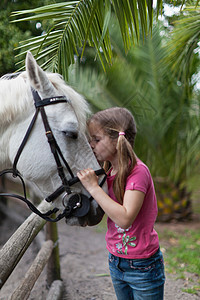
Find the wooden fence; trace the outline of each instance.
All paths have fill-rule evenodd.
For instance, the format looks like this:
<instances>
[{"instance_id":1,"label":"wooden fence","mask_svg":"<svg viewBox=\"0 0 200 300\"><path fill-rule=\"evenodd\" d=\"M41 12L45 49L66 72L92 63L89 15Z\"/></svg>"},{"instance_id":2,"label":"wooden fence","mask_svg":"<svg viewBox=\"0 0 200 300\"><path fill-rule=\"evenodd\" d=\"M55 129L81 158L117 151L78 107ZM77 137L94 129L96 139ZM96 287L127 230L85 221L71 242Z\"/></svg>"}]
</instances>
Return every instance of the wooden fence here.
<instances>
[{"instance_id":1,"label":"wooden fence","mask_svg":"<svg viewBox=\"0 0 200 300\"><path fill-rule=\"evenodd\" d=\"M9 297L9 300L23 300L28 298L34 285L45 266L47 263L47 283L50 288L47 298L47 300L56 300L61 298L63 287L62 281L60 277L60 269L59 254L58 239L57 224L48 222L48 223L37 215L32 213L14 233L0 251L0 288L2 287L34 239L39 232L44 226L46 223L46 239L31 266L25 275L24 279L19 284ZM51 209L51 205L45 201L43 201L38 208L43 212Z\"/></svg>"}]
</instances>

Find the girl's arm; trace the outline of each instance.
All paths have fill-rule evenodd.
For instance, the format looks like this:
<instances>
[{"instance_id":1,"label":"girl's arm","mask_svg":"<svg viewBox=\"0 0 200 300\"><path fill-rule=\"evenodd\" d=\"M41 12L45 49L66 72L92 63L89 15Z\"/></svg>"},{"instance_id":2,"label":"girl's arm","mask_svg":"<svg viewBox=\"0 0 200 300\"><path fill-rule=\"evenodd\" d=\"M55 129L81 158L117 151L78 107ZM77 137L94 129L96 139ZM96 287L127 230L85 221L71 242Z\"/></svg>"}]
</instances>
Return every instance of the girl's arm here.
<instances>
[{"instance_id":1,"label":"girl's arm","mask_svg":"<svg viewBox=\"0 0 200 300\"><path fill-rule=\"evenodd\" d=\"M77 175L83 185L86 189L97 202L112 221L116 223L120 228L126 229L131 226L142 206L144 199L145 194L143 192L135 190L129 190L125 191L123 202L123 205L116 202L106 194L103 190L98 184L98 179L96 175L92 169L87 169L81 171L77 173Z\"/></svg>"}]
</instances>

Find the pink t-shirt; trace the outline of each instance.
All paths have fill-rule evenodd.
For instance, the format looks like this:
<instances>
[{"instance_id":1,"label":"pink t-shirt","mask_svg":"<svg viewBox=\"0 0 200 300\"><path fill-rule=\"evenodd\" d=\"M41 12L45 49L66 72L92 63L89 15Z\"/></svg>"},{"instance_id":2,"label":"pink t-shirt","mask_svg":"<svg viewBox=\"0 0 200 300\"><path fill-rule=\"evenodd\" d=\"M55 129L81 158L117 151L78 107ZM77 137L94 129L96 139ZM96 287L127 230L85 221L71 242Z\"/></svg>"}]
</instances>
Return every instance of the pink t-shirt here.
<instances>
[{"instance_id":1,"label":"pink t-shirt","mask_svg":"<svg viewBox=\"0 0 200 300\"><path fill-rule=\"evenodd\" d=\"M138 160L136 165L127 179L125 190L135 190L142 191L145 195L143 204L135 220L131 226L126 229L122 229L117 225L108 217L107 221L107 225L108 229L105 238L107 243L107 247L108 251L116 256L131 259L137 259L148 258L154 254L158 250L159 246L159 241L157 232L154 229L154 225L157 215L157 202L152 178L148 168L142 161ZM112 186L115 175L110 177L108 173L107 181L108 185L108 193L111 198L115 201L117 201L115 195L114 195Z\"/></svg>"}]
</instances>

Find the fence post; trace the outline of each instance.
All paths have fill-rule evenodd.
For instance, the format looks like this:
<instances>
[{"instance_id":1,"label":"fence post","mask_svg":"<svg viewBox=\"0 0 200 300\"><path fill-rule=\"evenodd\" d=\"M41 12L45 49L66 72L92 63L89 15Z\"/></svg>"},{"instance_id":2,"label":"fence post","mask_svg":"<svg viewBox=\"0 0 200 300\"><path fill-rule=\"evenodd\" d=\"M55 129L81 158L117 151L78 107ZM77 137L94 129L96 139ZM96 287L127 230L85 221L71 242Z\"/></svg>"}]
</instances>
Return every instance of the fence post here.
<instances>
[{"instance_id":1,"label":"fence post","mask_svg":"<svg viewBox=\"0 0 200 300\"><path fill-rule=\"evenodd\" d=\"M9 298L9 300L23 299L24 300L28 299L32 289L39 276L43 270L52 252L53 246L53 242L50 240L45 242L36 257L33 263L26 274L24 278L20 283L13 293Z\"/></svg>"},{"instance_id":2,"label":"fence post","mask_svg":"<svg viewBox=\"0 0 200 300\"><path fill-rule=\"evenodd\" d=\"M46 240L52 240L54 244L54 248L50 257L47 264L47 285L50 287L53 282L53 281L62 279L61 278L60 271L60 267L59 250L58 235L57 224L55 223L47 222L46 227Z\"/></svg>"},{"instance_id":3,"label":"fence post","mask_svg":"<svg viewBox=\"0 0 200 300\"><path fill-rule=\"evenodd\" d=\"M17 264L29 246L35 237L42 228L46 222L46 221L41 218L33 213L32 213L16 231L2 248L0 251L0 289L10 275ZM43 201L39 206L40 211L46 211L53 206L45 201Z\"/></svg>"}]
</instances>

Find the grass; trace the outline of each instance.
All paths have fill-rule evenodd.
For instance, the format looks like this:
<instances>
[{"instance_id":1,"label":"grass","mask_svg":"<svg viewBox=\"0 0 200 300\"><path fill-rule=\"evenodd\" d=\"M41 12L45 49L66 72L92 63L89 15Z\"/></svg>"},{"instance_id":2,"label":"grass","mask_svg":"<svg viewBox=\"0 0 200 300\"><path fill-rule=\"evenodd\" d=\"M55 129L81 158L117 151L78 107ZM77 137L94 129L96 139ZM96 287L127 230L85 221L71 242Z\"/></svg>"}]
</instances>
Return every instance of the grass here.
<instances>
[{"instance_id":1,"label":"grass","mask_svg":"<svg viewBox=\"0 0 200 300\"><path fill-rule=\"evenodd\" d=\"M167 230L167 224L166 229L161 234L157 229L160 239L161 249L162 247L162 243L166 245L162 250L163 250L165 262L165 268L167 273L175 274L177 279L180 278L188 281L192 287L183 289L183 291L189 293L194 294L198 291L200 291L200 234L199 230L187 230L183 233L173 232ZM197 281L193 282L193 277L198 278Z\"/></svg>"}]
</instances>

